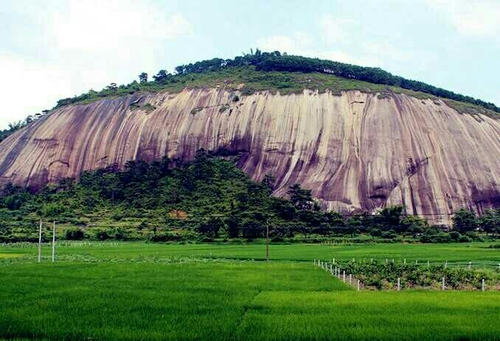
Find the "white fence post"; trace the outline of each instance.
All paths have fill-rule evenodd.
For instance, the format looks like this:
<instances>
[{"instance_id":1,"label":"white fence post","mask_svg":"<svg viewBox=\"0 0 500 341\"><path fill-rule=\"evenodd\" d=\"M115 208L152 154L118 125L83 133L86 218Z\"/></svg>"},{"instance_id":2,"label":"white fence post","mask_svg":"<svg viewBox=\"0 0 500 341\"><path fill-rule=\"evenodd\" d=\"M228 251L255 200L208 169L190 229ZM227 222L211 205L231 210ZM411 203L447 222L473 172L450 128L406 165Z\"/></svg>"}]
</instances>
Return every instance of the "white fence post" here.
<instances>
[{"instance_id":1,"label":"white fence post","mask_svg":"<svg viewBox=\"0 0 500 341\"><path fill-rule=\"evenodd\" d=\"M442 290L445 290L445 277L442 277Z\"/></svg>"},{"instance_id":2,"label":"white fence post","mask_svg":"<svg viewBox=\"0 0 500 341\"><path fill-rule=\"evenodd\" d=\"M397 278L397 290L400 291L401 287L401 285L400 278Z\"/></svg>"},{"instance_id":3,"label":"white fence post","mask_svg":"<svg viewBox=\"0 0 500 341\"><path fill-rule=\"evenodd\" d=\"M482 279L482 283L481 287L482 291L485 291L485 281L486 280Z\"/></svg>"},{"instance_id":4,"label":"white fence post","mask_svg":"<svg viewBox=\"0 0 500 341\"><path fill-rule=\"evenodd\" d=\"M53 230L52 247L52 262L55 262L55 254L56 248L55 250L56 236L56 223L54 220L53 225Z\"/></svg>"},{"instance_id":5,"label":"white fence post","mask_svg":"<svg viewBox=\"0 0 500 341\"><path fill-rule=\"evenodd\" d=\"M357 291L360 291L360 280L357 280Z\"/></svg>"},{"instance_id":6,"label":"white fence post","mask_svg":"<svg viewBox=\"0 0 500 341\"><path fill-rule=\"evenodd\" d=\"M41 262L41 251L42 235L42 220L40 219L39 233L39 237L38 254L38 262Z\"/></svg>"}]
</instances>

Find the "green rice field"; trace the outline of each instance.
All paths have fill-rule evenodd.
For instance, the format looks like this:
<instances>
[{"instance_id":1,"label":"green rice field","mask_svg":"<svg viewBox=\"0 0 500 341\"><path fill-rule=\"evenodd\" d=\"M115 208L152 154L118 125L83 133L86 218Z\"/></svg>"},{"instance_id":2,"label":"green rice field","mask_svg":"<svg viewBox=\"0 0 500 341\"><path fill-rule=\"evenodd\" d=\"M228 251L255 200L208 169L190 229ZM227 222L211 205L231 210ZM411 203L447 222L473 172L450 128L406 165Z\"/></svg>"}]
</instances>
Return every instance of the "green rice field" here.
<instances>
[{"instance_id":1,"label":"green rice field","mask_svg":"<svg viewBox=\"0 0 500 341\"><path fill-rule=\"evenodd\" d=\"M44 245L42 263L36 263L37 249L36 244L0 245L0 339L73 340L500 340L500 292L419 290L387 291L357 291L313 264L313 259L389 259L413 261L448 262L460 266L471 261L474 266L489 268L493 272L500 261L500 248L490 248L488 244L409 244L339 245L335 246L299 244L270 246L271 262L265 262L265 246L259 244L237 245L217 245L209 244L175 245L137 243L59 243L57 262L50 263L50 245Z\"/></svg>"}]
</instances>

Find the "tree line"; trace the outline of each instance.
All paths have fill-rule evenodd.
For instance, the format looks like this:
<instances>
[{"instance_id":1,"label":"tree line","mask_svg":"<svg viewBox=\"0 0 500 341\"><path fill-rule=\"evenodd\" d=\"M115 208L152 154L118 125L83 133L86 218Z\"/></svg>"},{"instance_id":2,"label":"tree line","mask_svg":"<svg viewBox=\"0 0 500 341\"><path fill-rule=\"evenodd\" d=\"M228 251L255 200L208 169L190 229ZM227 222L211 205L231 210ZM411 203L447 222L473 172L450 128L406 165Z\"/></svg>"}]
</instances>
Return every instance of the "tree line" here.
<instances>
[{"instance_id":1,"label":"tree line","mask_svg":"<svg viewBox=\"0 0 500 341\"><path fill-rule=\"evenodd\" d=\"M93 238L100 239L148 239L154 241L165 241L186 239L211 240L222 238L236 238L253 239L265 237L266 227L275 241L280 241L298 238L305 240L338 236L353 238L363 235L376 239L391 240L403 236L426 242L470 241L477 229L481 229L490 234L500 234L500 210L492 210L482 217L475 216L473 212L465 211L458 212L455 219L455 231L448 233L437 227L430 226L426 220L417 216L407 215L403 206L392 206L384 208L374 214L366 213L354 215L322 210L309 191L298 184L289 187L287 199L272 196L275 185L275 178L269 174L260 182L254 182L235 165L223 151L211 152L200 150L192 162L166 158L149 163L144 161L128 161L122 171L116 166L84 172L77 181L73 179L64 179L37 192L10 184L5 187L0 202L0 241L36 240L37 223L39 218L54 220L77 227L67 231L67 239Z\"/></svg>"}]
</instances>

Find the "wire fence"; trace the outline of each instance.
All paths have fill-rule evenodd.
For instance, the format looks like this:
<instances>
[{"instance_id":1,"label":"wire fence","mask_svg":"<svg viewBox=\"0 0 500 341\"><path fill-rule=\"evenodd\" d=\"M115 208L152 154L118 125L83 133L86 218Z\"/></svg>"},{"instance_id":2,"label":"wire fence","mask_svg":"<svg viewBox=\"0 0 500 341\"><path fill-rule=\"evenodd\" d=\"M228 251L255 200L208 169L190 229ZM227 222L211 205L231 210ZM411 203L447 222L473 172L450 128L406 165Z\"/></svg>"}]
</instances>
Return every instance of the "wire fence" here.
<instances>
[{"instance_id":1,"label":"wire fence","mask_svg":"<svg viewBox=\"0 0 500 341\"><path fill-rule=\"evenodd\" d=\"M451 262L432 262L428 261L422 262L416 261L408 262L404 259L398 262L394 259L382 259L358 260L359 268L353 267L357 259L341 260L334 258L330 261L314 260L313 264L328 272L333 276L354 287L358 290L367 289L390 289L399 291L403 289L415 288L419 289L464 290L479 290L484 291L489 290L500 291L500 262L490 261L486 262L465 262L461 261ZM374 274L373 269L380 269L380 274ZM369 270L367 274L363 273L362 268Z\"/></svg>"}]
</instances>

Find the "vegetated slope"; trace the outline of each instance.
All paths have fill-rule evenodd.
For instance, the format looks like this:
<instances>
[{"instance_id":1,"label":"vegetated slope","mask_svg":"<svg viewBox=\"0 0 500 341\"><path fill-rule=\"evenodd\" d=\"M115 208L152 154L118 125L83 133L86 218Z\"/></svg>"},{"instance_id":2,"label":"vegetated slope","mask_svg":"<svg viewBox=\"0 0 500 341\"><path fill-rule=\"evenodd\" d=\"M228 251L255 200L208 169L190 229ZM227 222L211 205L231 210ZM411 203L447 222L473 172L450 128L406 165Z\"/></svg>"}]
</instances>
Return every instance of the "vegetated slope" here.
<instances>
[{"instance_id":1,"label":"vegetated slope","mask_svg":"<svg viewBox=\"0 0 500 341\"><path fill-rule=\"evenodd\" d=\"M262 180L267 173L276 177L276 195L284 195L288 186L299 182L327 207L338 210L370 210L388 204L405 204L410 214L422 214L434 222L448 222L450 214L462 207L472 208L480 211L487 207L500 207L500 120L481 114L460 114L443 100L424 96L420 98L387 90L378 92L340 91L340 95L324 89L323 93L307 90L286 95L264 91L245 92L243 83L236 92L231 86L212 84L215 88L185 89L180 92L135 93L131 95L104 99L87 104L62 106L2 141L0 156L0 183L12 182L37 188L48 182L55 182L64 177L76 177L84 170L100 168L115 164L121 167L129 160L142 159L149 161L167 156L184 160L192 159L199 148L240 155L238 166L256 180Z\"/></svg>"}]
</instances>

